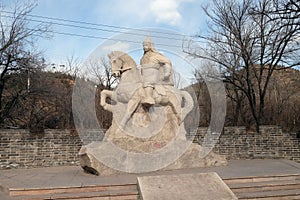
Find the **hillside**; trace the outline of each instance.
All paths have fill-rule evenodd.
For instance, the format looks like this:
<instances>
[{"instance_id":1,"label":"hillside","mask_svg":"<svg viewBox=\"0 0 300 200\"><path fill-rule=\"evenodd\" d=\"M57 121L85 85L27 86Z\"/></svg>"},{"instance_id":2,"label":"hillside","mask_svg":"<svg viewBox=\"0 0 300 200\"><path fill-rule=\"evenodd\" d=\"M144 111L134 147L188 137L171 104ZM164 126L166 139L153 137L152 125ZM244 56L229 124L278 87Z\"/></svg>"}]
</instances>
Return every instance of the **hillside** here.
<instances>
[{"instance_id":1,"label":"hillside","mask_svg":"<svg viewBox=\"0 0 300 200\"><path fill-rule=\"evenodd\" d=\"M267 89L265 100L265 118L263 124L270 125L279 125L288 130L300 130L300 71L296 69L290 68L288 69L278 70L274 71ZM245 95L238 91L238 100L230 84L225 84L227 93L233 95L233 98L227 97L226 126L244 125L245 126L250 127L253 122L252 116L249 107L248 102ZM200 126L208 126L210 122L210 113L211 111L210 96L205 83L200 81L201 82L196 83L191 86L194 90L198 99L200 111ZM238 106L237 101L240 101Z\"/></svg>"},{"instance_id":2,"label":"hillside","mask_svg":"<svg viewBox=\"0 0 300 200\"><path fill-rule=\"evenodd\" d=\"M30 74L30 87L28 92L27 83L28 73L12 74L9 79L4 94L3 109L7 109L3 112L3 119L0 125L5 128L8 127L37 129L54 128L74 128L72 109L72 94L75 78L67 74L39 71ZM270 81L266 97L266 115L265 124L272 124L279 125L288 130L300 130L300 71L295 69L284 69L286 70L275 71ZM211 109L209 93L204 82L190 86L185 89L189 90L193 88L199 103L200 119L200 126L209 126ZM244 125L248 126L251 122L251 115L247 106L247 101L244 97L239 112L239 116L234 115L236 107L235 103L228 97L227 102L226 126L237 125ZM96 103L97 116L100 123L104 127L109 127L111 123L111 114L104 110ZM100 94L100 90L97 90L96 101L99 102ZM237 120L237 124L233 124L233 120ZM188 118L190 121L195 119Z\"/></svg>"}]
</instances>

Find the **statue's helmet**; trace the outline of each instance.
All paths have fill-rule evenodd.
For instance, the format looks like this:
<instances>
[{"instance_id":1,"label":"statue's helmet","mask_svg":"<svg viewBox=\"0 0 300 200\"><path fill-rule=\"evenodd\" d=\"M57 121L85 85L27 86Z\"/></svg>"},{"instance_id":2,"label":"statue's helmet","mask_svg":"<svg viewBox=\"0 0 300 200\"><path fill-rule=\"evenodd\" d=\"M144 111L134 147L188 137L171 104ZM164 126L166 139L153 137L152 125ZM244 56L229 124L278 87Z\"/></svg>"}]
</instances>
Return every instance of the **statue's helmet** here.
<instances>
[{"instance_id":1,"label":"statue's helmet","mask_svg":"<svg viewBox=\"0 0 300 200\"><path fill-rule=\"evenodd\" d=\"M157 52L157 51L154 46L154 42L151 40L149 36L147 36L143 43L143 45L148 44L148 45L153 52Z\"/></svg>"}]
</instances>

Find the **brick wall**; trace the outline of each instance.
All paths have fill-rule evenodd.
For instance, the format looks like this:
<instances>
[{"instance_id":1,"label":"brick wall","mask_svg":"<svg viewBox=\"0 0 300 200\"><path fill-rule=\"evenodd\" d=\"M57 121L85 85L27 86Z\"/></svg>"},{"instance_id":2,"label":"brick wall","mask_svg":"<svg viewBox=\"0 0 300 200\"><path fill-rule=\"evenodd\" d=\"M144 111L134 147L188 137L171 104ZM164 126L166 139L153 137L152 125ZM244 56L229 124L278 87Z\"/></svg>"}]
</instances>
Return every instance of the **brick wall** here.
<instances>
[{"instance_id":1,"label":"brick wall","mask_svg":"<svg viewBox=\"0 0 300 200\"><path fill-rule=\"evenodd\" d=\"M101 140L103 136L97 131L88 130L82 142L77 133L74 133L69 130L47 130L43 133L37 134L31 134L28 130L16 129L2 129L0 132L0 168L19 168L45 166L72 165L79 165L78 152L82 145L89 143L89 141ZM300 162L300 138L298 138L296 133L283 133L279 127L275 126L262 126L260 134L248 132L244 127L225 127L223 132L217 142L214 148L214 152L227 156L228 159L245 159L268 158L284 158ZM206 133L207 128L199 128L193 141L201 144Z\"/></svg>"},{"instance_id":2,"label":"brick wall","mask_svg":"<svg viewBox=\"0 0 300 200\"><path fill-rule=\"evenodd\" d=\"M49 166L65 165L76 164L78 160L76 156L82 143L77 134L73 134L68 130L47 130L43 133L37 134L31 134L28 130L16 129L5 129L0 131L0 168L19 168L26 167Z\"/></svg>"},{"instance_id":3,"label":"brick wall","mask_svg":"<svg viewBox=\"0 0 300 200\"><path fill-rule=\"evenodd\" d=\"M91 141L101 140L104 134L94 130L86 130L84 137L80 138L77 133L69 130L62 130L54 129L45 130L44 133L32 134L28 130L18 129L0 129L0 169L13 168L35 167L42 166L74 165L79 165L78 156L77 155L82 145L90 142Z\"/></svg>"},{"instance_id":4,"label":"brick wall","mask_svg":"<svg viewBox=\"0 0 300 200\"><path fill-rule=\"evenodd\" d=\"M261 126L259 135L255 132L247 132L245 127L225 127L223 132L220 136L213 150L217 153L224 155L226 155L227 159L261 159L265 158L276 159L283 158L292 160L300 162L300 141L299 134L295 133L286 133L282 132L281 128L277 126ZM199 128L194 138L194 142L201 144L203 143L204 135L207 134L207 128ZM211 140L213 141L213 137Z\"/></svg>"}]
</instances>

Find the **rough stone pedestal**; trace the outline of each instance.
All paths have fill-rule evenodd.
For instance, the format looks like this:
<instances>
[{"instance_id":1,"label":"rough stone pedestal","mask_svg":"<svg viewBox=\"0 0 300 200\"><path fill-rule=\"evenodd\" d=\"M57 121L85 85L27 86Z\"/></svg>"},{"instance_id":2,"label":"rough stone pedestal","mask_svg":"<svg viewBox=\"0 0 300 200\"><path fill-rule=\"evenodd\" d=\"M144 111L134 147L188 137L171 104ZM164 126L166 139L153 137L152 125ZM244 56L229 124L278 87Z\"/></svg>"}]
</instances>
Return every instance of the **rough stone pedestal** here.
<instances>
[{"instance_id":1,"label":"rough stone pedestal","mask_svg":"<svg viewBox=\"0 0 300 200\"><path fill-rule=\"evenodd\" d=\"M200 156L203 150L201 146L186 140L186 132L183 124L179 125L176 121L176 115L171 112L167 116L167 120L159 131L151 137L141 138L129 135L122 129L118 125L115 119L111 126L107 131L103 140L104 141L93 142L82 147L79 153L82 168L87 172L103 176L127 173L141 173L162 170L171 170L192 168L216 166L226 165L227 163L225 156L219 155L212 152L208 153L204 158Z\"/></svg>"},{"instance_id":2,"label":"rough stone pedestal","mask_svg":"<svg viewBox=\"0 0 300 200\"><path fill-rule=\"evenodd\" d=\"M104 142L94 142L90 144L81 148L79 155L82 168L87 172L92 174L104 176L120 174L129 173L138 173L152 171L145 168L145 171L137 172L136 166L140 164L129 160L126 154L119 156L117 152L110 152L106 154L112 153L113 154L105 158L105 150L109 145ZM227 161L225 156L220 155L210 152L206 157L202 158L199 157L201 149L201 146L197 144L190 144L186 151L174 162L167 166L158 170L170 170L183 169L203 167L218 166L227 165ZM99 160L103 159L111 163L120 169L126 169L126 172L117 170L113 168L107 166ZM148 167L148 164L149 163L145 163L144 167ZM166 159L166 157L162 157L161 159ZM160 162L159 157L157 162ZM143 170L142 168L137 170ZM141 162L143 162L141 158ZM101 159L98 158L101 157Z\"/></svg>"}]
</instances>

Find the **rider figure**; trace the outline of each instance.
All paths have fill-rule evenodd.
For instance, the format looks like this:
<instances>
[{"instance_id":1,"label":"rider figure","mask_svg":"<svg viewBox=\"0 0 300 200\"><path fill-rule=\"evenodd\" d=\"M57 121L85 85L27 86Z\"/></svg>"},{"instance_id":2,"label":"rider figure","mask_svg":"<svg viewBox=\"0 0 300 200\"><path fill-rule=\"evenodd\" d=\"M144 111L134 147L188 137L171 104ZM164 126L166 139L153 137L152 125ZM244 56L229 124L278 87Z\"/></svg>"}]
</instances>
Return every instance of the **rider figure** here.
<instances>
[{"instance_id":1,"label":"rider figure","mask_svg":"<svg viewBox=\"0 0 300 200\"><path fill-rule=\"evenodd\" d=\"M145 93L146 96L142 103L145 103L151 105L155 104L155 101L153 97L153 92L155 85L155 84L170 85L174 85L172 77L172 65L170 60L155 49L154 44L149 37L146 37L145 41L143 42L143 46L144 54L140 61L140 63L142 70L142 75L144 79L144 85Z\"/></svg>"}]
</instances>

